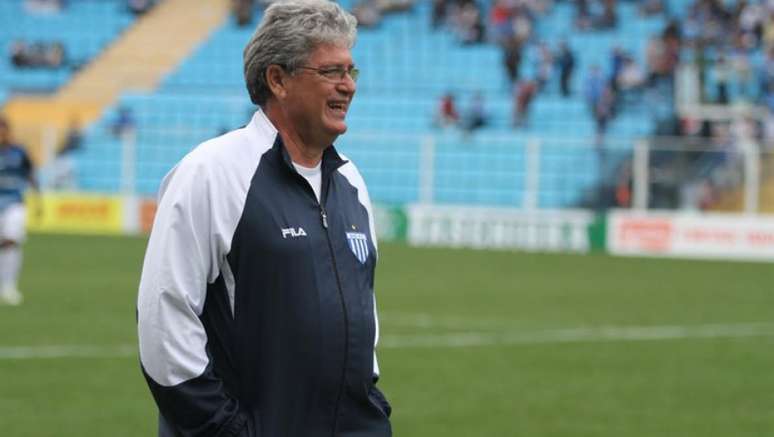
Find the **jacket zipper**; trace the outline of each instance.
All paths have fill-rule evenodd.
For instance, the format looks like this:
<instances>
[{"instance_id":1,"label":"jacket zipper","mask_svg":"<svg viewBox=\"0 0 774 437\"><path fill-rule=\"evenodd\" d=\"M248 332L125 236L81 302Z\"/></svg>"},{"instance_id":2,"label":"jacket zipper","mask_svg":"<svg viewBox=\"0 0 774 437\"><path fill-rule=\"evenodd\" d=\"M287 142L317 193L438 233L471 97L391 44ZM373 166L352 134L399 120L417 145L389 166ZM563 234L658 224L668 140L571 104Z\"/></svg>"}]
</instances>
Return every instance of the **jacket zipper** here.
<instances>
[{"instance_id":1,"label":"jacket zipper","mask_svg":"<svg viewBox=\"0 0 774 437\"><path fill-rule=\"evenodd\" d=\"M342 368L341 382L337 396L334 412L334 422L331 437L335 437L338 425L340 405L343 394L346 384L346 371L348 363L349 337L349 330L348 313L334 251L329 233L327 215L324 205L324 199L327 198L327 185L319 203L322 223L330 251L340 299L343 313L344 323L344 360Z\"/></svg>"}]
</instances>

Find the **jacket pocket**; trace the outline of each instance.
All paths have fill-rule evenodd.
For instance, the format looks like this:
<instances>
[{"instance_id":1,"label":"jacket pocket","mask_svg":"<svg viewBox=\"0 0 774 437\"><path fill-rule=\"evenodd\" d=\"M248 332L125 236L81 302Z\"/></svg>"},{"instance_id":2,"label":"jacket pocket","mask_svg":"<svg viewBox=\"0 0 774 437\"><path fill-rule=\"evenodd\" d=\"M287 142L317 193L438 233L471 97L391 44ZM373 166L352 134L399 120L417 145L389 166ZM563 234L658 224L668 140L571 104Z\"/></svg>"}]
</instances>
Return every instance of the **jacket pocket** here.
<instances>
[{"instance_id":1,"label":"jacket pocket","mask_svg":"<svg viewBox=\"0 0 774 437\"><path fill-rule=\"evenodd\" d=\"M388 418L391 416L392 407L386 399L383 393L374 385L369 388L368 396L371 403L375 405L379 410L381 412Z\"/></svg>"},{"instance_id":2,"label":"jacket pocket","mask_svg":"<svg viewBox=\"0 0 774 437\"><path fill-rule=\"evenodd\" d=\"M259 425L256 422L255 415L248 415L245 425L242 431L239 435L239 437L260 437Z\"/></svg>"},{"instance_id":3,"label":"jacket pocket","mask_svg":"<svg viewBox=\"0 0 774 437\"><path fill-rule=\"evenodd\" d=\"M232 435L236 437L260 437L258 429L251 415L246 413L242 412L237 420L241 423L241 428L236 428L239 430L234 434L225 434L228 435Z\"/></svg>"}]
</instances>

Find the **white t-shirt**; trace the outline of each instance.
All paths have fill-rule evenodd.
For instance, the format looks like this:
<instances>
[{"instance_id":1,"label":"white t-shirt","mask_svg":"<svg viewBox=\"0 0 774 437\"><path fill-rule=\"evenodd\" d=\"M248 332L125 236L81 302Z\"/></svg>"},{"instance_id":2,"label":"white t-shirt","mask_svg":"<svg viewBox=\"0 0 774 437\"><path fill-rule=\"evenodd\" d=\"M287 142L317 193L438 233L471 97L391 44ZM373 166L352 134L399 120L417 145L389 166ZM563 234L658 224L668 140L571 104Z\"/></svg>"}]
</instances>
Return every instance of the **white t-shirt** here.
<instances>
[{"instance_id":1,"label":"white t-shirt","mask_svg":"<svg viewBox=\"0 0 774 437\"><path fill-rule=\"evenodd\" d=\"M321 179L321 160L315 167L311 168L305 167L293 162L293 164L298 173L304 177L308 182L312 188L315 194L318 201L320 201L322 180Z\"/></svg>"}]
</instances>

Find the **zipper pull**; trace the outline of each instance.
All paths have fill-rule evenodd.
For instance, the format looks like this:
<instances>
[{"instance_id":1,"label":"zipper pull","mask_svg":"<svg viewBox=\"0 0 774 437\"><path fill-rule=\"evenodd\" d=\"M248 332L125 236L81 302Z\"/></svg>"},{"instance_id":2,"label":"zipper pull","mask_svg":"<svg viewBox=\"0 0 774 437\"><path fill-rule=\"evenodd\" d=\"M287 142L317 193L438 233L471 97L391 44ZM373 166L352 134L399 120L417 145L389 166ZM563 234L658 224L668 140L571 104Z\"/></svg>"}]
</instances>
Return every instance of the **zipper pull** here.
<instances>
[{"instance_id":1,"label":"zipper pull","mask_svg":"<svg viewBox=\"0 0 774 437\"><path fill-rule=\"evenodd\" d=\"M325 211L324 207L321 206L320 210L321 210L322 223L323 227L327 229L328 228L327 215Z\"/></svg>"}]
</instances>

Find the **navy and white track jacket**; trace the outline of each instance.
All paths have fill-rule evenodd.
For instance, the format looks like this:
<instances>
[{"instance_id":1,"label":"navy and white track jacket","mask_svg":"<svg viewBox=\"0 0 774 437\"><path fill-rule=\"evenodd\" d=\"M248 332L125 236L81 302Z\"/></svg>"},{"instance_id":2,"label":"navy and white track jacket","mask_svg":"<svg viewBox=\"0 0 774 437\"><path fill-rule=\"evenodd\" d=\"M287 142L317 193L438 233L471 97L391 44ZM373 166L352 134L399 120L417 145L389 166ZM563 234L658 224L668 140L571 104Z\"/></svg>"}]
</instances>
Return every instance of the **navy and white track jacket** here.
<instances>
[{"instance_id":1,"label":"navy and white track jacket","mask_svg":"<svg viewBox=\"0 0 774 437\"><path fill-rule=\"evenodd\" d=\"M296 172L275 128L260 109L247 126L199 145L166 176L161 187L158 207L144 262L138 300L138 332L142 368L160 412L159 436L370 437L391 436L390 406L374 384L379 374L374 352L378 331L373 288L376 248L371 205L364 181L355 166L329 147L322 158L322 191L319 203L309 183Z\"/></svg>"}]
</instances>

